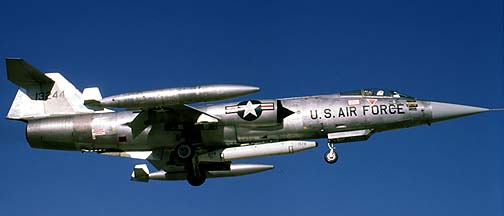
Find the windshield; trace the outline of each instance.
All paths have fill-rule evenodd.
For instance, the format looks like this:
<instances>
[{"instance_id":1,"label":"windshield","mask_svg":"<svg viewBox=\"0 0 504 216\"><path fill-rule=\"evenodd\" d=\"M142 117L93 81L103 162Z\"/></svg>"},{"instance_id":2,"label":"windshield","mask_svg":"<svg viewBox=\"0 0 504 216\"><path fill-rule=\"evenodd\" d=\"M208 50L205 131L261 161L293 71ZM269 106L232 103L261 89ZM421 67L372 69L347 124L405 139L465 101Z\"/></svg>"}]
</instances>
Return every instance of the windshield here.
<instances>
[{"instance_id":1,"label":"windshield","mask_svg":"<svg viewBox=\"0 0 504 216\"><path fill-rule=\"evenodd\" d=\"M346 92L340 93L341 96L360 96L369 97L373 96L384 97L403 98L412 98L412 97L405 94L403 94L394 90L391 90L374 88L372 89L367 89L357 90Z\"/></svg>"}]
</instances>

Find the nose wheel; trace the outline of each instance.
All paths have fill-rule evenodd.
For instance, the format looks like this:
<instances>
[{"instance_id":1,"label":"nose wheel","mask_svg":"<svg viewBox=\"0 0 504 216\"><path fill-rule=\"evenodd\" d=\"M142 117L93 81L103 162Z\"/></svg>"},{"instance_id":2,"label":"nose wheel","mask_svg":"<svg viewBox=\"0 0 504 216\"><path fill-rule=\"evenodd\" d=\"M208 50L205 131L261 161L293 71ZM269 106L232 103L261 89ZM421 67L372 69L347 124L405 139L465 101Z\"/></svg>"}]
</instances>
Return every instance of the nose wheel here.
<instances>
[{"instance_id":1,"label":"nose wheel","mask_svg":"<svg viewBox=\"0 0 504 216\"><path fill-rule=\"evenodd\" d=\"M338 155L335 150L334 145L333 143L328 143L328 146L329 150L327 151L326 152L324 156L325 161L330 164L334 164L338 159Z\"/></svg>"}]
</instances>

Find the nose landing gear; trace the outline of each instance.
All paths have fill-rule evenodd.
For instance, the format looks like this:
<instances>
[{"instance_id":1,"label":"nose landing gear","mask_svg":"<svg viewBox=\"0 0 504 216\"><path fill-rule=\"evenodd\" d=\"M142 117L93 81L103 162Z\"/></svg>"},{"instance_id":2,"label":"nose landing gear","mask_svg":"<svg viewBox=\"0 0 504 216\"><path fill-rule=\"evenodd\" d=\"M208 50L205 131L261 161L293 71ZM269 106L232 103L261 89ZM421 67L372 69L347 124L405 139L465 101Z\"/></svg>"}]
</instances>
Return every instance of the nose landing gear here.
<instances>
[{"instance_id":1,"label":"nose landing gear","mask_svg":"<svg viewBox=\"0 0 504 216\"><path fill-rule=\"evenodd\" d=\"M338 155L335 150L334 144L330 142L328 142L328 146L329 150L327 151L326 152L324 156L325 161L330 164L334 164L338 159Z\"/></svg>"}]
</instances>

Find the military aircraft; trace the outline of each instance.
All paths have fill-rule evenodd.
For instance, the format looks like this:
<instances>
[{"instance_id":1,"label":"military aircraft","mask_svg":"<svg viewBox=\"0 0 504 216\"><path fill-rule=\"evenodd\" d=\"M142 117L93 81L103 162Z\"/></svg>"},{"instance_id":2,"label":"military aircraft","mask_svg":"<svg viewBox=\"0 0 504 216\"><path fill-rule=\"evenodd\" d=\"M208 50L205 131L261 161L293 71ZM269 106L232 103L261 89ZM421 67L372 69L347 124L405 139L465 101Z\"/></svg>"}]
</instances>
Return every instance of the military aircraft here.
<instances>
[{"instance_id":1,"label":"military aircraft","mask_svg":"<svg viewBox=\"0 0 504 216\"><path fill-rule=\"evenodd\" d=\"M6 62L8 79L20 88L7 115L8 119L19 120L27 123L26 136L31 148L78 151L148 160L158 171L150 172L146 164L135 165L130 180L145 182L152 180L186 180L193 186L200 186L209 178L247 175L272 169L272 165L231 163L236 160L293 153L317 147L317 142L308 139L328 138L328 149L324 156L326 163L333 164L339 159L334 144L367 140L373 133L442 121L478 113L490 111L491 109L447 103L419 100L394 90L378 89L366 89L336 94L276 99L251 100L213 105L202 103L238 97L260 91L257 87L238 85L214 85L154 90L121 94L103 98L98 88L85 88L82 93L59 73L43 73L21 59L7 58Z\"/></svg>"}]
</instances>

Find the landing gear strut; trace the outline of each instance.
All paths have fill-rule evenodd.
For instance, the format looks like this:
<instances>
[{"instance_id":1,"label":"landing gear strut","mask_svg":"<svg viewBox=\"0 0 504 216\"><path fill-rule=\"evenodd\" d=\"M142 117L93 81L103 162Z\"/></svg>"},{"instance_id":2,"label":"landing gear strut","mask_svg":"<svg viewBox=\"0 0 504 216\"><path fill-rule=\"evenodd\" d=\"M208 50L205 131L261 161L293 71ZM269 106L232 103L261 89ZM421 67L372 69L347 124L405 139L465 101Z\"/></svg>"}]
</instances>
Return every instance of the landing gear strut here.
<instances>
[{"instance_id":1,"label":"landing gear strut","mask_svg":"<svg viewBox=\"0 0 504 216\"><path fill-rule=\"evenodd\" d=\"M335 150L334 145L333 143L329 142L328 143L329 150L325 153L324 158L326 162L330 164L334 164L338 159L338 155Z\"/></svg>"},{"instance_id":2,"label":"landing gear strut","mask_svg":"<svg viewBox=\"0 0 504 216\"><path fill-rule=\"evenodd\" d=\"M186 178L189 184L193 186L201 186L206 180L206 170L203 169L199 164L198 158L196 157L194 153L194 149L191 148L192 152L193 152L191 158L186 164L187 175Z\"/></svg>"}]
</instances>

